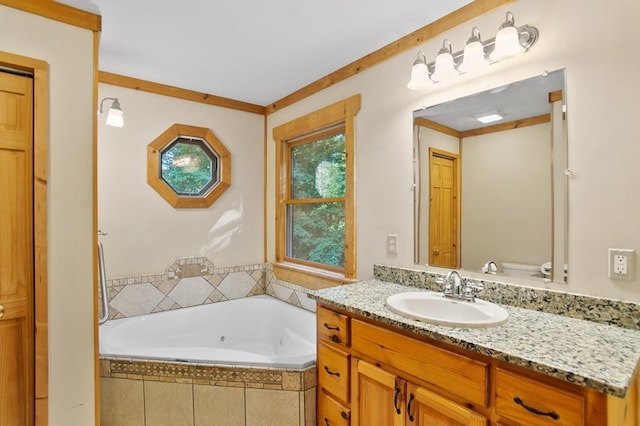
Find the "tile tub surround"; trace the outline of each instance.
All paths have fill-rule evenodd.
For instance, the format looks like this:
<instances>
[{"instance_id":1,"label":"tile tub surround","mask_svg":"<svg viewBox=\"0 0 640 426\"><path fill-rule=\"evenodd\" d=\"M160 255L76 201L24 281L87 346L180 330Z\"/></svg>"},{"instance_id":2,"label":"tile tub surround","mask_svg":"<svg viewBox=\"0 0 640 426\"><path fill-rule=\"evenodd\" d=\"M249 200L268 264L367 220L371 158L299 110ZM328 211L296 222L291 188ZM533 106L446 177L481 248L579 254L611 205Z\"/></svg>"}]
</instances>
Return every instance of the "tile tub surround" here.
<instances>
[{"instance_id":1,"label":"tile tub surround","mask_svg":"<svg viewBox=\"0 0 640 426\"><path fill-rule=\"evenodd\" d=\"M201 364L139 361L134 360L100 359L101 387L101 425L118 425L153 426L159 424L223 426L241 425L252 426L285 425L298 426L315 424L316 369L313 367L302 371L225 367Z\"/></svg>"},{"instance_id":2,"label":"tile tub surround","mask_svg":"<svg viewBox=\"0 0 640 426\"><path fill-rule=\"evenodd\" d=\"M106 284L109 307L109 319L117 319L205 304L263 294L267 294L294 305L315 312L315 302L307 297L309 290L291 283L278 280L273 273L271 265L262 263L220 268L215 268L212 262L203 257L177 259L164 273L108 279ZM98 304L100 317L102 315L101 300Z\"/></svg>"},{"instance_id":3,"label":"tile tub surround","mask_svg":"<svg viewBox=\"0 0 640 426\"><path fill-rule=\"evenodd\" d=\"M472 282L483 284L484 288L479 294L479 298L495 303L509 305L573 318L586 320L640 330L640 304L636 303L582 295L553 290L529 287L486 279L471 279ZM382 281L396 283L436 291L442 291L442 286L436 283L436 278L443 278L444 274L435 273L419 269L403 268L378 264L374 266L374 278ZM486 275L488 279L497 276ZM505 275L501 279L509 279Z\"/></svg>"},{"instance_id":4,"label":"tile tub surround","mask_svg":"<svg viewBox=\"0 0 640 426\"><path fill-rule=\"evenodd\" d=\"M598 391L620 397L624 397L640 359L640 331L621 327L511 306L503 305L510 315L509 321L502 326L483 329L470 329L442 327L404 318L389 311L385 305L386 298L390 295L408 291L415 291L416 287L374 280L314 291L313 296L318 302L407 331L478 353L569 382L592 388Z\"/></svg>"},{"instance_id":5,"label":"tile tub surround","mask_svg":"<svg viewBox=\"0 0 640 426\"><path fill-rule=\"evenodd\" d=\"M294 305L303 308L312 312L316 312L316 301L308 297L312 290L295 284L280 280L274 274L272 264L266 264L265 267L266 291L267 294Z\"/></svg>"}]
</instances>

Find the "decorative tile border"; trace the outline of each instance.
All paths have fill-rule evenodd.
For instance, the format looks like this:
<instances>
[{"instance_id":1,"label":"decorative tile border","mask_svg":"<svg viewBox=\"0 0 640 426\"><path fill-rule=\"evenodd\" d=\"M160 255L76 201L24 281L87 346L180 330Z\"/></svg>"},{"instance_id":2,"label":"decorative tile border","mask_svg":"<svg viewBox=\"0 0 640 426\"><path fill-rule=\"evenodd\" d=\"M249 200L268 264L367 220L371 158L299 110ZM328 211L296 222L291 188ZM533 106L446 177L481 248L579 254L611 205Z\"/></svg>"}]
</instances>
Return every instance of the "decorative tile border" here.
<instances>
[{"instance_id":1,"label":"decorative tile border","mask_svg":"<svg viewBox=\"0 0 640 426\"><path fill-rule=\"evenodd\" d=\"M275 277L271 264L262 263L219 268L215 268L213 263L205 257L177 259L164 273L107 279L107 295L109 306L109 319L117 319L205 304L263 294L267 294L294 305L315 312L315 301L306 297L310 290L297 285L279 280ZM102 301L98 303L100 316L102 316Z\"/></svg>"},{"instance_id":2,"label":"decorative tile border","mask_svg":"<svg viewBox=\"0 0 640 426\"><path fill-rule=\"evenodd\" d=\"M100 358L100 377L152 381L232 387L279 390L304 391L315 387L317 383L315 366L300 371L292 370L263 369L239 367L227 367L202 364L136 360L127 360L108 358Z\"/></svg>"},{"instance_id":3,"label":"decorative tile border","mask_svg":"<svg viewBox=\"0 0 640 426\"><path fill-rule=\"evenodd\" d=\"M547 289L530 287L487 280L470 279L474 282L483 284L484 288L479 294L480 298L496 303L503 304L580 319L640 330L640 304L636 303L576 294ZM443 274L428 272L423 270L375 264L374 269L374 277L379 280L438 291L442 291L442 286L436 283L436 278L442 278Z\"/></svg>"}]
</instances>

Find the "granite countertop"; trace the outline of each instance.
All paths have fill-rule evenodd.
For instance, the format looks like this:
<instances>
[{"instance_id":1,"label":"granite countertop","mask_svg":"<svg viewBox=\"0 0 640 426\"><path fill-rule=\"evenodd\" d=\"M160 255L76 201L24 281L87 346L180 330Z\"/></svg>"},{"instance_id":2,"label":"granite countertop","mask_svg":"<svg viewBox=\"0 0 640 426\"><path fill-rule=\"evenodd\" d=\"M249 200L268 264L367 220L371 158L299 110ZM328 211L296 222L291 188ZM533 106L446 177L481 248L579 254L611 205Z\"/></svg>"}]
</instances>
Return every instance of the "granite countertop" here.
<instances>
[{"instance_id":1,"label":"granite countertop","mask_svg":"<svg viewBox=\"0 0 640 426\"><path fill-rule=\"evenodd\" d=\"M433 325L396 315L386 308L385 301L388 296L406 291L428 291L423 289L373 279L352 284L315 291L309 296L321 303L398 328L439 341L444 342L550 376L591 388L601 392L623 398L626 393L640 359L640 331L626 328L506 305L501 305L510 313L509 321L502 326L480 329L456 328Z\"/></svg>"}]
</instances>

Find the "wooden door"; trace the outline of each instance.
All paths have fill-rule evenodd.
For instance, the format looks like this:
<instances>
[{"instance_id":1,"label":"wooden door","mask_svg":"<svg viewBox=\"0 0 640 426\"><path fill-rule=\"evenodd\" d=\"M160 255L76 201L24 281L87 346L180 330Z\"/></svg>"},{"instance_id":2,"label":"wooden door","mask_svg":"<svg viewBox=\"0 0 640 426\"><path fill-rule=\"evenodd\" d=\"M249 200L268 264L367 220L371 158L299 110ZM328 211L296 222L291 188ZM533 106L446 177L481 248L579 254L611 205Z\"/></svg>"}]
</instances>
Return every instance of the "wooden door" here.
<instances>
[{"instance_id":1,"label":"wooden door","mask_svg":"<svg viewBox=\"0 0 640 426\"><path fill-rule=\"evenodd\" d=\"M486 426L488 422L487 418L462 405L456 403L424 388L419 387L411 383L407 383L407 425L412 426L430 426L434 425L443 426Z\"/></svg>"},{"instance_id":2,"label":"wooden door","mask_svg":"<svg viewBox=\"0 0 640 426\"><path fill-rule=\"evenodd\" d=\"M352 419L351 426L404 426L404 396L406 382L392 374L362 360L353 359L352 368L354 373L352 377L352 407L351 411Z\"/></svg>"},{"instance_id":3,"label":"wooden door","mask_svg":"<svg viewBox=\"0 0 640 426\"><path fill-rule=\"evenodd\" d=\"M32 79L0 71L0 426L20 426L33 424L34 391L33 386L34 357L33 290L33 231L32 126Z\"/></svg>"},{"instance_id":4,"label":"wooden door","mask_svg":"<svg viewBox=\"0 0 640 426\"><path fill-rule=\"evenodd\" d=\"M429 152L430 199L429 208L429 265L453 268L458 268L458 247L459 235L457 214L458 210L457 155L435 149L430 147Z\"/></svg>"}]
</instances>

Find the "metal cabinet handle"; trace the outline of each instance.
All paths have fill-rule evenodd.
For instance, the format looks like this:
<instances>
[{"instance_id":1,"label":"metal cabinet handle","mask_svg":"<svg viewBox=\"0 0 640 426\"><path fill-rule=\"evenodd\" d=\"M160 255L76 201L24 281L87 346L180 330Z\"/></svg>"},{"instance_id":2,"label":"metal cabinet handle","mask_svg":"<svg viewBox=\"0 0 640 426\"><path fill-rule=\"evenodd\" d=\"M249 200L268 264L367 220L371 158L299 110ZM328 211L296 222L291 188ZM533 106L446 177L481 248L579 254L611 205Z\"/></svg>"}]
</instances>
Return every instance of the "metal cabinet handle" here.
<instances>
[{"instance_id":1,"label":"metal cabinet handle","mask_svg":"<svg viewBox=\"0 0 640 426\"><path fill-rule=\"evenodd\" d=\"M407 406L407 411L408 417L410 422L414 422L415 418L413 413L412 412L412 405L414 401L415 397L416 396L412 393L411 392L410 397Z\"/></svg>"},{"instance_id":2,"label":"metal cabinet handle","mask_svg":"<svg viewBox=\"0 0 640 426\"><path fill-rule=\"evenodd\" d=\"M401 409L399 405L399 399L401 392L401 391L400 387L396 385L395 388L394 403L394 407L396 411L397 414L401 414Z\"/></svg>"},{"instance_id":3,"label":"metal cabinet handle","mask_svg":"<svg viewBox=\"0 0 640 426\"><path fill-rule=\"evenodd\" d=\"M1 319L4 315L4 306L0 305L0 317Z\"/></svg>"},{"instance_id":4,"label":"metal cabinet handle","mask_svg":"<svg viewBox=\"0 0 640 426\"><path fill-rule=\"evenodd\" d=\"M324 369L328 374L333 375L339 377L340 377L340 373L339 372L335 372L331 371L325 364Z\"/></svg>"},{"instance_id":5,"label":"metal cabinet handle","mask_svg":"<svg viewBox=\"0 0 640 426\"><path fill-rule=\"evenodd\" d=\"M326 329L331 330L339 331L340 330L339 326L331 326L327 323L326 322L323 324Z\"/></svg>"},{"instance_id":6,"label":"metal cabinet handle","mask_svg":"<svg viewBox=\"0 0 640 426\"><path fill-rule=\"evenodd\" d=\"M532 413L536 414L537 415L546 416L550 417L555 420L558 420L560 416L555 411L551 411L547 412L539 410L534 407L529 406L523 402L520 398L516 396L512 399L516 404L521 406Z\"/></svg>"}]
</instances>

